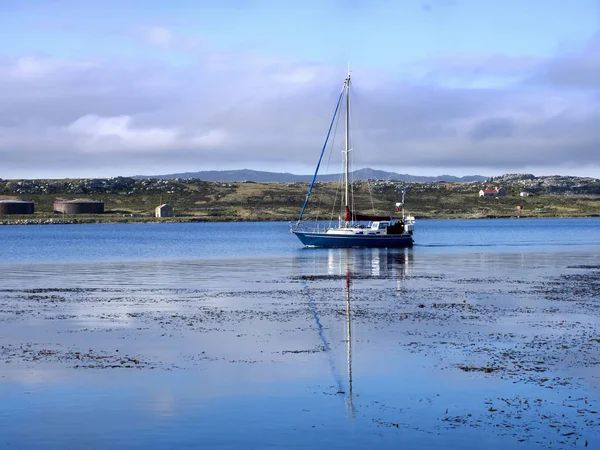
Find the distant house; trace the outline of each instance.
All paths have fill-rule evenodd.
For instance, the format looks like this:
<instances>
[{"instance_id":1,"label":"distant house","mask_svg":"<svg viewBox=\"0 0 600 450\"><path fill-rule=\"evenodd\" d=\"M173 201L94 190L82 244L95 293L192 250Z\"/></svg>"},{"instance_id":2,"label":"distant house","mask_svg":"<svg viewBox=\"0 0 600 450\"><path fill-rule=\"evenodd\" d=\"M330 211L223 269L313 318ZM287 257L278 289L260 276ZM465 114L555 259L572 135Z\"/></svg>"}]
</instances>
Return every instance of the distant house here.
<instances>
[{"instance_id":1,"label":"distant house","mask_svg":"<svg viewBox=\"0 0 600 450\"><path fill-rule=\"evenodd\" d=\"M528 197L530 194L527 192L524 191L519 193L520 197Z\"/></svg>"},{"instance_id":2,"label":"distant house","mask_svg":"<svg viewBox=\"0 0 600 450\"><path fill-rule=\"evenodd\" d=\"M505 196L506 194L506 190L502 187L494 189L483 189L479 191L479 197L496 197Z\"/></svg>"},{"instance_id":3,"label":"distant house","mask_svg":"<svg viewBox=\"0 0 600 450\"><path fill-rule=\"evenodd\" d=\"M173 215L173 207L168 204L162 204L155 208L155 217L159 218L160 217L172 217Z\"/></svg>"}]
</instances>

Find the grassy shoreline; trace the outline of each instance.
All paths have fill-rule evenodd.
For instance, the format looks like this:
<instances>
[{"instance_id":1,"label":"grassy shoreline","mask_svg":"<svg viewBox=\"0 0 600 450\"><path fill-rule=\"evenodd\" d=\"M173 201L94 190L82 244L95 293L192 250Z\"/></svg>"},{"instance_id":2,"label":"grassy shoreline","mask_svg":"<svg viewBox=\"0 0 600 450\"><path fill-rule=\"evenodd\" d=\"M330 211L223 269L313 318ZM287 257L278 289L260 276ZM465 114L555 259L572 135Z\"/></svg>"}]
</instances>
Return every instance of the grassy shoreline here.
<instances>
[{"instance_id":1,"label":"grassy shoreline","mask_svg":"<svg viewBox=\"0 0 600 450\"><path fill-rule=\"evenodd\" d=\"M163 218L145 217L116 217L111 213L94 215L85 215L49 216L44 214L0 216L0 225L74 225L97 224L142 224L151 223L155 224L178 223L230 223L253 222L263 223L276 222L295 222L298 218L273 218L262 220L247 218L222 218L178 217ZM473 217L456 215L448 216L431 217L415 216L419 220L474 220L491 219L495 220L508 219L529 219L533 218L540 219L575 218L599 218L600 214L592 214L588 215L559 215L555 216L549 215L496 216L490 215ZM303 219L307 223L310 219Z\"/></svg>"},{"instance_id":2,"label":"grassy shoreline","mask_svg":"<svg viewBox=\"0 0 600 450\"><path fill-rule=\"evenodd\" d=\"M18 199L34 202L36 212L32 215L0 215L0 224L63 223L134 223L193 222L255 222L296 221L306 195L308 183L241 182L231 183L195 181L144 181L118 189L86 189L85 185L65 183L51 192L0 192L0 200ZM405 200L407 214L413 215L418 219L474 219L519 217L530 218L600 217L600 195L563 193L559 194L538 193L527 197L520 197L521 186L507 186L507 195L502 197L479 197L480 183L456 183L435 182L431 183L404 183L410 188ZM399 215L395 210L395 203L401 200L397 183L386 181L358 182L353 187L355 210L373 212L380 215ZM340 196L337 183L322 183L315 184L309 204L304 214L304 220L317 219L338 221ZM83 198L104 201L105 213L96 215L66 215L53 213L53 203L58 199L70 199ZM154 218L154 209L161 201L173 206L174 218ZM336 202L338 206L335 210L330 206Z\"/></svg>"}]
</instances>

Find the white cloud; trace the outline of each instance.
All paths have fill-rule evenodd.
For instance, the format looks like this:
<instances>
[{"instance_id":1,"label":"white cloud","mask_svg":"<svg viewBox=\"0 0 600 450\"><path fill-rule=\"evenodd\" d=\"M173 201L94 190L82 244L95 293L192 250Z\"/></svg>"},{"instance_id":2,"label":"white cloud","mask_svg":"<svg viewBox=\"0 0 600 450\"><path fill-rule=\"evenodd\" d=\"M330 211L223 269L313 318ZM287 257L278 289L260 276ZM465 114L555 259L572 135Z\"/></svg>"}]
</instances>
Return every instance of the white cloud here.
<instances>
[{"instance_id":1,"label":"white cloud","mask_svg":"<svg viewBox=\"0 0 600 450\"><path fill-rule=\"evenodd\" d=\"M128 116L106 117L100 117L96 115L85 115L66 127L67 132L84 139L80 141L86 151L119 151L123 149L143 151L152 151L171 148L178 138L177 130L165 128L132 128L132 117Z\"/></svg>"},{"instance_id":2,"label":"white cloud","mask_svg":"<svg viewBox=\"0 0 600 450\"><path fill-rule=\"evenodd\" d=\"M71 73L89 69L96 64L91 61L76 61L52 58L45 58L33 56L23 56L10 61L0 62L0 80L13 80L37 83L47 78L52 77L59 76L63 73Z\"/></svg>"},{"instance_id":3,"label":"white cloud","mask_svg":"<svg viewBox=\"0 0 600 450\"><path fill-rule=\"evenodd\" d=\"M42 61L33 57L26 57L17 59L11 74L17 78L23 78L27 79L40 77L48 74L49 71L52 70L53 66L49 61Z\"/></svg>"},{"instance_id":4,"label":"white cloud","mask_svg":"<svg viewBox=\"0 0 600 450\"><path fill-rule=\"evenodd\" d=\"M171 45L174 39L173 35L170 30L164 27L155 26L143 29L143 34L145 38L150 44L163 47L167 47Z\"/></svg>"},{"instance_id":5,"label":"white cloud","mask_svg":"<svg viewBox=\"0 0 600 450\"><path fill-rule=\"evenodd\" d=\"M174 67L166 63L109 59L101 61L77 61L32 57L0 61L0 156L3 162L0 177L37 170L70 170L70 176L107 167L120 167L123 175L214 168L243 168L271 169L312 166L317 158L345 75L345 67L332 67L296 61L282 61L251 54L212 53L197 47L188 64ZM407 166L440 168L467 167L492 175L503 167L549 167L564 166L587 168L596 163L600 136L600 96L589 88L592 78L589 50L597 48L590 44L574 57L559 56L542 61L508 60L504 57L465 57L454 63L446 58L419 63L430 68L436 77L402 78L397 74L358 67L352 68L356 96L353 104L355 162L382 169ZM487 77L511 79L492 88L474 87L471 76L478 71ZM179 41L156 28L154 44L177 46ZM447 72L453 78L453 88L443 82Z\"/></svg>"},{"instance_id":6,"label":"white cloud","mask_svg":"<svg viewBox=\"0 0 600 450\"><path fill-rule=\"evenodd\" d=\"M195 133L187 135L177 128L157 127L135 127L131 116L102 117L92 114L79 118L65 128L68 133L76 137L75 146L87 152L114 152L131 151L145 153L195 147L199 149L207 148L212 149L217 148L225 141L225 133L220 130L209 130L203 134Z\"/></svg>"},{"instance_id":7,"label":"white cloud","mask_svg":"<svg viewBox=\"0 0 600 450\"><path fill-rule=\"evenodd\" d=\"M319 74L318 68L312 67L299 67L276 75L276 80L285 83L292 83L305 84L314 81Z\"/></svg>"}]
</instances>

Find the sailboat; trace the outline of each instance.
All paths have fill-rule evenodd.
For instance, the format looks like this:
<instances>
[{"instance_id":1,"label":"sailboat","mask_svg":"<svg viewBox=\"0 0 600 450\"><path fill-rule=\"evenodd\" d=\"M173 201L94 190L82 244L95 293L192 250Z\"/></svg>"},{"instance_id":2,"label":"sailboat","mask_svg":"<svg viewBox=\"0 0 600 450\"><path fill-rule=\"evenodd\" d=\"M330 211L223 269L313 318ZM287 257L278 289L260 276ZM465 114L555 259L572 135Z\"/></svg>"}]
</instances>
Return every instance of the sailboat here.
<instances>
[{"instance_id":1,"label":"sailboat","mask_svg":"<svg viewBox=\"0 0 600 450\"><path fill-rule=\"evenodd\" d=\"M396 204L396 212L402 212L402 218L362 214L351 210L349 172L350 132L350 73L348 73L338 100L312 181L309 188L297 222L291 226L290 231L297 236L304 245L310 247L323 247L328 248L347 247L391 248L410 247L414 244L413 235L415 220L414 216L405 216L404 209L404 197L407 190L401 189L402 200ZM343 210L337 226L319 227L320 226L307 227L302 222L303 215L309 201L333 126L339 113L341 103L345 97L345 140L344 161L344 181Z\"/></svg>"}]
</instances>

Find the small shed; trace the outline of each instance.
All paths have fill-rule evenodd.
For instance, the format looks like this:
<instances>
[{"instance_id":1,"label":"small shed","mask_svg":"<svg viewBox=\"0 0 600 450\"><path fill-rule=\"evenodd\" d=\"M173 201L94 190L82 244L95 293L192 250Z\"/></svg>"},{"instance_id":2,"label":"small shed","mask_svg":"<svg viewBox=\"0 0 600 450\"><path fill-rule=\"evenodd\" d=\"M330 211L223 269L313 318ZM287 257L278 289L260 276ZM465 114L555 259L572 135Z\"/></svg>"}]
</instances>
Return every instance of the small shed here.
<instances>
[{"instance_id":1,"label":"small shed","mask_svg":"<svg viewBox=\"0 0 600 450\"><path fill-rule=\"evenodd\" d=\"M155 217L159 218L162 217L172 217L173 215L173 207L168 204L161 204L155 208Z\"/></svg>"}]
</instances>

